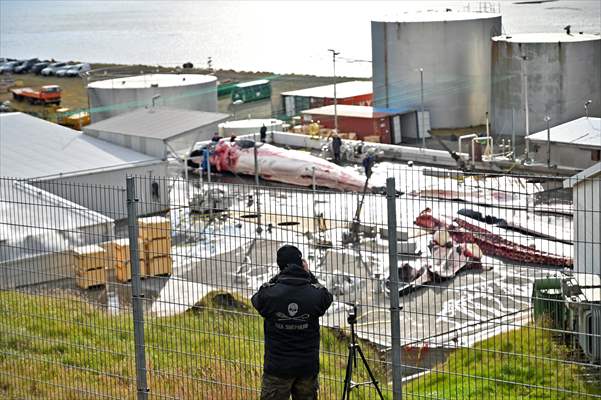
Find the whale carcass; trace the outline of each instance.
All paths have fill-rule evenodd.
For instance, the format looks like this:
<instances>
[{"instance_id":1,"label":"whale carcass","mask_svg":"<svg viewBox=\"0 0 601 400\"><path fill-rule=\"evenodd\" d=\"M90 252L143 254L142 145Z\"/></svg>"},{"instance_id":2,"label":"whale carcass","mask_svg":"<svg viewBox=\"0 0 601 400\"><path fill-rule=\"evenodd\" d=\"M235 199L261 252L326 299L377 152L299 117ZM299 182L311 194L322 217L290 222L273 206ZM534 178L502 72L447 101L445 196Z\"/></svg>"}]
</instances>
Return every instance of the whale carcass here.
<instances>
[{"instance_id":1,"label":"whale carcass","mask_svg":"<svg viewBox=\"0 0 601 400\"><path fill-rule=\"evenodd\" d=\"M257 146L257 155L258 171L261 178L294 185L309 186L313 184L313 175L317 186L347 191L363 191L365 184L365 177L351 169L344 168L320 158L301 151L283 149L269 144L264 143ZM254 141L242 140L231 142L221 140L210 153L209 161L213 170L229 172L236 174L255 175Z\"/></svg>"}]
</instances>

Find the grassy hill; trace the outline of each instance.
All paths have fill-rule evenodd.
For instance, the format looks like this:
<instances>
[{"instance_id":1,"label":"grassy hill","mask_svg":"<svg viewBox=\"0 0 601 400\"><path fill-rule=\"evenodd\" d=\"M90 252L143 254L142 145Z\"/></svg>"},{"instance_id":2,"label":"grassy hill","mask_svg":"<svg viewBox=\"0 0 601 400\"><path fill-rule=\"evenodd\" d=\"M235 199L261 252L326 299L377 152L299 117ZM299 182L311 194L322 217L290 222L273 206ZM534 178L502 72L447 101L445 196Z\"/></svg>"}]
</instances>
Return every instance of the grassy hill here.
<instances>
[{"instance_id":1,"label":"grassy hill","mask_svg":"<svg viewBox=\"0 0 601 400\"><path fill-rule=\"evenodd\" d=\"M133 329L130 314L113 316L74 297L36 296L12 292L0 292L0 398L25 398L91 399L106 398L135 399L135 374ZM152 398L258 399L263 349L261 320L246 302L225 294L213 294L191 311L174 317L146 319L146 350L150 393ZM585 385L576 367L567 367L559 362L566 356L566 349L556 344L544 331L525 328L490 339L474 349L465 349L454 353L437 371L451 374L432 373L404 386L405 398L520 399L570 399L569 391L587 390L591 393L601 393ZM339 399L346 358L347 338L336 330L322 329L321 399ZM361 388L352 398L373 398L373 392ZM385 380L383 364L372 361L380 380ZM379 358L374 349L363 345L370 359ZM561 391L551 392L535 388L542 385L557 387ZM511 381L527 383L532 387L517 386L507 383ZM466 379L462 374L477 375L483 379ZM356 381L365 380L365 373L361 371ZM491 353L492 348L503 352Z\"/></svg>"}]
</instances>

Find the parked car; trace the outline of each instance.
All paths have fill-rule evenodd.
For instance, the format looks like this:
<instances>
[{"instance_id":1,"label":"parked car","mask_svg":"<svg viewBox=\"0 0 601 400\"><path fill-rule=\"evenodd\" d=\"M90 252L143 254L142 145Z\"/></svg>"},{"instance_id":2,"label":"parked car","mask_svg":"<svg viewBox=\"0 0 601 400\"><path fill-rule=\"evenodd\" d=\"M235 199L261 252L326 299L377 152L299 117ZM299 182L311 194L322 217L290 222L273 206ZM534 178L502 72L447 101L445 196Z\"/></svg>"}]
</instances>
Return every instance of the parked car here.
<instances>
[{"instance_id":1,"label":"parked car","mask_svg":"<svg viewBox=\"0 0 601 400\"><path fill-rule=\"evenodd\" d=\"M41 61L37 58L33 58L25 61L19 65L14 68L14 73L20 74L28 72L35 64L40 62Z\"/></svg>"},{"instance_id":2,"label":"parked car","mask_svg":"<svg viewBox=\"0 0 601 400\"><path fill-rule=\"evenodd\" d=\"M71 77L75 77L79 76L80 73L86 72L91 70L91 68L90 64L84 63L82 64L78 64L70 68L66 71L66 76Z\"/></svg>"},{"instance_id":3,"label":"parked car","mask_svg":"<svg viewBox=\"0 0 601 400\"><path fill-rule=\"evenodd\" d=\"M63 66L56 69L54 73L57 77L65 77L68 70L74 66L73 64L67 64Z\"/></svg>"},{"instance_id":4,"label":"parked car","mask_svg":"<svg viewBox=\"0 0 601 400\"><path fill-rule=\"evenodd\" d=\"M13 72L15 67L19 65L22 62L18 61L11 61L4 64L0 67L0 73L4 74Z\"/></svg>"},{"instance_id":5,"label":"parked car","mask_svg":"<svg viewBox=\"0 0 601 400\"><path fill-rule=\"evenodd\" d=\"M13 110L11 106L11 102L8 100L1 103L0 104L0 113L12 112Z\"/></svg>"},{"instance_id":6,"label":"parked car","mask_svg":"<svg viewBox=\"0 0 601 400\"><path fill-rule=\"evenodd\" d=\"M57 69L64 67L68 64L64 62L56 62L50 64L45 68L41 70L41 75L46 76L54 75L55 74Z\"/></svg>"},{"instance_id":7,"label":"parked car","mask_svg":"<svg viewBox=\"0 0 601 400\"><path fill-rule=\"evenodd\" d=\"M47 66L51 64L48 62L38 62L31 67L30 72L35 74L38 75L40 74L43 69L47 67Z\"/></svg>"}]
</instances>

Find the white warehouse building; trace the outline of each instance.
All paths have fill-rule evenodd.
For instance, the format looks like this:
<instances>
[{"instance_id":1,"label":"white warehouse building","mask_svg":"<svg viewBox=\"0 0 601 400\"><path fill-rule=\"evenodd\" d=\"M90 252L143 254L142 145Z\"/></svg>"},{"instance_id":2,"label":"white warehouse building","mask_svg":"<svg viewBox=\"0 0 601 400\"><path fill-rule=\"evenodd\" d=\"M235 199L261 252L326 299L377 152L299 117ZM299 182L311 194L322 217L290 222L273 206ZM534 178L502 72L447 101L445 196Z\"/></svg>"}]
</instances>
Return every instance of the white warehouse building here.
<instances>
[{"instance_id":1,"label":"white warehouse building","mask_svg":"<svg viewBox=\"0 0 601 400\"><path fill-rule=\"evenodd\" d=\"M430 112L431 128L460 128L484 124L490 101L491 51L491 38L501 33L501 15L492 13L458 12L424 12L408 14L406 18L387 21L371 21L372 38L373 102L376 107L420 110L421 94L420 69L423 69L424 109Z\"/></svg>"},{"instance_id":2,"label":"white warehouse building","mask_svg":"<svg viewBox=\"0 0 601 400\"><path fill-rule=\"evenodd\" d=\"M87 90L92 122L97 122L136 109L153 105L159 105L173 108L213 112L217 111L217 78L213 76L196 74L147 74L143 75L97 81L88 84Z\"/></svg>"},{"instance_id":3,"label":"white warehouse building","mask_svg":"<svg viewBox=\"0 0 601 400\"><path fill-rule=\"evenodd\" d=\"M72 202L117 220L126 218L126 197L125 188L127 176L168 177L167 162L157 157L150 156L136 151L85 135L78 131L21 113L0 114L1 143L0 148L0 176L18 178L46 191ZM166 210L169 206L168 188L164 185L156 186L146 185L138 190L137 194L143 207L138 211L142 214L153 213ZM108 188L111 192L110 196L99 195L99 191L94 190L94 186Z\"/></svg>"}]
</instances>

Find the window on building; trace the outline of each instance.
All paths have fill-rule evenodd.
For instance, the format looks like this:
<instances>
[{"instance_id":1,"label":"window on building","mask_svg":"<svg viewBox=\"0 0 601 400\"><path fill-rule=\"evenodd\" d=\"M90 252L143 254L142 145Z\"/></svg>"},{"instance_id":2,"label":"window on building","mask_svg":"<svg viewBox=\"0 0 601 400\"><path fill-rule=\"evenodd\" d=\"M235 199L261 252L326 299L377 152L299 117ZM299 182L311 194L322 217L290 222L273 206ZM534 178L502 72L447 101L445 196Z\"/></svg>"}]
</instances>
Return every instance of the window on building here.
<instances>
[{"instance_id":1,"label":"window on building","mask_svg":"<svg viewBox=\"0 0 601 400\"><path fill-rule=\"evenodd\" d=\"M592 150L591 153L591 160L594 161L601 161L601 150Z\"/></svg>"}]
</instances>

